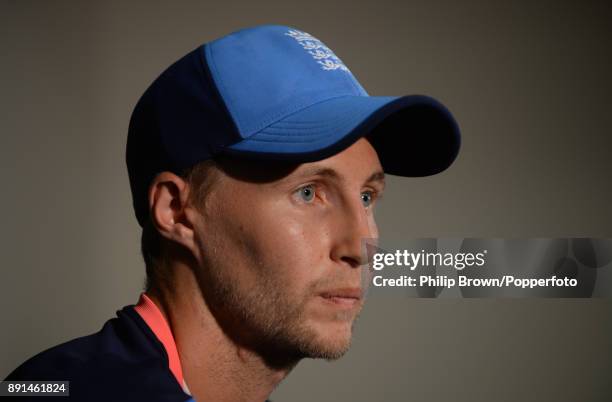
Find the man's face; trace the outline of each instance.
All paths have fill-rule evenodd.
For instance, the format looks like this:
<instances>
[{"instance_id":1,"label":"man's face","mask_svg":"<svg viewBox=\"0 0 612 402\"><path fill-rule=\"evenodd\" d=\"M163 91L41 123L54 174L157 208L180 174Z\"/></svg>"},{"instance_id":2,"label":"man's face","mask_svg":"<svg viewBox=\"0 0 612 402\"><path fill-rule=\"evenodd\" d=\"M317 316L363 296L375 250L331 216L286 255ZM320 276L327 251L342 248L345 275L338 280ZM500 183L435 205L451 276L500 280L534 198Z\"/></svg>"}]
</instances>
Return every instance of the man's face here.
<instances>
[{"instance_id":1,"label":"man's face","mask_svg":"<svg viewBox=\"0 0 612 402\"><path fill-rule=\"evenodd\" d=\"M338 358L346 352L350 344L353 323L363 304L364 282L362 278L367 272L362 242L364 238L378 238L378 233L373 213L373 206L384 185L382 169L375 150L363 137L341 153L320 161L302 164L274 179L245 180L243 175L224 174L200 209L201 216L194 228L201 258L197 276L205 298L214 315L229 335L245 345L288 357Z\"/></svg>"}]
</instances>

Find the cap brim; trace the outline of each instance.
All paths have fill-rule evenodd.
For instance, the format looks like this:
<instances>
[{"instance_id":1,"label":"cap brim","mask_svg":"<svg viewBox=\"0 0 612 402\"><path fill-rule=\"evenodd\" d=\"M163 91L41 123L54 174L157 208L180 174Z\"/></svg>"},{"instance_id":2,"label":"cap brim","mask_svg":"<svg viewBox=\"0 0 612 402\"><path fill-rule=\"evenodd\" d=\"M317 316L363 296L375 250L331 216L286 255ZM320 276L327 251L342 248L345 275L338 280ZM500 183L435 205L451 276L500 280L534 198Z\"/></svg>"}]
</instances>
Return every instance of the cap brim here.
<instances>
[{"instance_id":1,"label":"cap brim","mask_svg":"<svg viewBox=\"0 0 612 402\"><path fill-rule=\"evenodd\" d=\"M300 110L276 122L247 138L226 148L226 152L254 158L307 162L324 159L341 151L363 136L367 136L376 150L386 173L403 176L425 176L438 173L450 166L457 156L460 145L460 134L458 126L451 114L442 104L430 97L418 95L399 97L347 96L329 99Z\"/></svg>"}]
</instances>

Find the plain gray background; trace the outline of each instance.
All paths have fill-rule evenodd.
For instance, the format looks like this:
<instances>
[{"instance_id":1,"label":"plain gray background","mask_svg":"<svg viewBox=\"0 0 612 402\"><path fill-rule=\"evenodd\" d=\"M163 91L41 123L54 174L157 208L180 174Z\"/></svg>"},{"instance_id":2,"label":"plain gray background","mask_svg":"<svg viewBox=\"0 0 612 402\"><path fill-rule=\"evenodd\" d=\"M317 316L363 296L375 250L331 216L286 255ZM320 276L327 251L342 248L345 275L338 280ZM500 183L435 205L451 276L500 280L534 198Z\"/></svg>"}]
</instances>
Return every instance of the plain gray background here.
<instances>
[{"instance_id":1,"label":"plain gray background","mask_svg":"<svg viewBox=\"0 0 612 402\"><path fill-rule=\"evenodd\" d=\"M405 1L380 0L371 2L290 1L232 2L55 2L2 1L0 12L1 48L0 161L3 175L0 301L0 379L27 358L55 344L96 331L122 306L136 302L145 276L139 252L139 228L133 215L124 158L127 125L133 107L145 88L168 65L198 45L243 27L266 23L287 24L311 33L333 48L372 95L429 94L451 108L463 131L463 150L452 168L439 176L415 179L391 178L378 218L383 238L446 237L612 237L611 83L612 7L604 1L495 2ZM612 305L609 300L517 299L487 300L380 298L370 300L357 325L353 348L340 362L303 361L272 396L275 401L606 401L612 400Z\"/></svg>"}]
</instances>

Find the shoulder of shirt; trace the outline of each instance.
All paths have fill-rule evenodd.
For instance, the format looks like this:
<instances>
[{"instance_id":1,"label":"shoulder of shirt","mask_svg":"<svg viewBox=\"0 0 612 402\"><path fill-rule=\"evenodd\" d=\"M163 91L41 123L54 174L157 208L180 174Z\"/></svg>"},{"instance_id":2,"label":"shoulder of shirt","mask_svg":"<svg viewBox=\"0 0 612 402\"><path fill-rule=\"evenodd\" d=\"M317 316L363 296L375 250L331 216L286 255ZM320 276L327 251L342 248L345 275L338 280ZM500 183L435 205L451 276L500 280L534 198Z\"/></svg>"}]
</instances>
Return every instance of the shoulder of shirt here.
<instances>
[{"instance_id":1,"label":"shoulder of shirt","mask_svg":"<svg viewBox=\"0 0 612 402\"><path fill-rule=\"evenodd\" d=\"M69 381L70 397L71 401L149 401L189 401L191 397L185 394L168 367L168 358L163 346L130 304L117 312L117 317L108 320L100 331L93 334L77 338L50 348L28 359L7 376L6 381ZM40 401L40 397L33 397L35 401ZM20 396L20 401L27 401Z\"/></svg>"}]
</instances>

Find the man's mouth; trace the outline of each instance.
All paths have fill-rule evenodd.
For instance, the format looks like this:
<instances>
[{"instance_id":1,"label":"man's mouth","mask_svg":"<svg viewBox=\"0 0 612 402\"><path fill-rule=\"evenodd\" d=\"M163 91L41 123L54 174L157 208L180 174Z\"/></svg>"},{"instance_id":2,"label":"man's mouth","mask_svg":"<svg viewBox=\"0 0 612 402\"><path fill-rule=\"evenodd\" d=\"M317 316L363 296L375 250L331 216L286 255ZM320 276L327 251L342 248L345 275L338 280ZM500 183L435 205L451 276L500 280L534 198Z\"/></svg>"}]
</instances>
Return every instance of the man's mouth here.
<instances>
[{"instance_id":1,"label":"man's mouth","mask_svg":"<svg viewBox=\"0 0 612 402\"><path fill-rule=\"evenodd\" d=\"M321 294L319 295L327 302L335 304L339 306L352 307L360 303L362 296L362 290L359 288L339 288L330 290L319 293Z\"/></svg>"}]
</instances>

